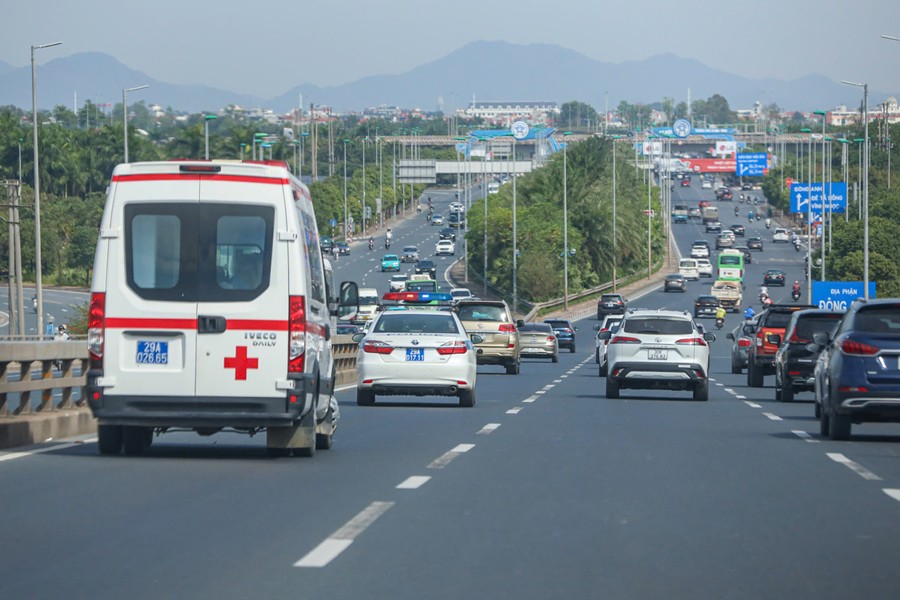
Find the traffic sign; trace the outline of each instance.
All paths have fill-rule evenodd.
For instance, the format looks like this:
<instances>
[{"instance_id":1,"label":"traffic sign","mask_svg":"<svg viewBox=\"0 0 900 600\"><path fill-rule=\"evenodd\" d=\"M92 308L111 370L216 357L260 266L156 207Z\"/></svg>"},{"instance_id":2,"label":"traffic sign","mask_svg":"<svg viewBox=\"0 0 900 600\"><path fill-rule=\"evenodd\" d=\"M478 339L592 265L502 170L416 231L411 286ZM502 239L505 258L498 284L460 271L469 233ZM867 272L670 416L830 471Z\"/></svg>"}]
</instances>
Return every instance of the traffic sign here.
<instances>
[{"instance_id":1,"label":"traffic sign","mask_svg":"<svg viewBox=\"0 0 900 600\"><path fill-rule=\"evenodd\" d=\"M812 304L821 309L837 311L846 311L854 300L864 297L864 286L862 281L847 282L825 281L813 281L812 294ZM869 298L876 298L876 282L869 282Z\"/></svg>"},{"instance_id":2,"label":"traffic sign","mask_svg":"<svg viewBox=\"0 0 900 600\"><path fill-rule=\"evenodd\" d=\"M690 135L692 128L690 121L683 119L678 119L673 123L672 129L675 135L680 138L684 138Z\"/></svg>"},{"instance_id":3,"label":"traffic sign","mask_svg":"<svg viewBox=\"0 0 900 600\"><path fill-rule=\"evenodd\" d=\"M329 225L333 228L337 226L338 222L336 218L331 218L329 222Z\"/></svg>"},{"instance_id":4,"label":"traffic sign","mask_svg":"<svg viewBox=\"0 0 900 600\"><path fill-rule=\"evenodd\" d=\"M736 154L736 167L735 174L739 176L763 176L768 166L768 155L764 152L760 153L744 153Z\"/></svg>"},{"instance_id":5,"label":"traffic sign","mask_svg":"<svg viewBox=\"0 0 900 600\"><path fill-rule=\"evenodd\" d=\"M530 130L528 125L523 121L517 121L512 124L511 129L512 134L514 138L518 140L525 139L528 135Z\"/></svg>"},{"instance_id":6,"label":"traffic sign","mask_svg":"<svg viewBox=\"0 0 900 600\"><path fill-rule=\"evenodd\" d=\"M806 183L799 183L793 182L790 189L790 209L792 213L805 213L809 211L816 215L822 212L823 206L822 192L823 186L822 182ZM827 210L833 213L842 214L846 211L847 197L847 185L843 182L825 182L825 188L829 203ZM811 201L811 209L806 205Z\"/></svg>"}]
</instances>

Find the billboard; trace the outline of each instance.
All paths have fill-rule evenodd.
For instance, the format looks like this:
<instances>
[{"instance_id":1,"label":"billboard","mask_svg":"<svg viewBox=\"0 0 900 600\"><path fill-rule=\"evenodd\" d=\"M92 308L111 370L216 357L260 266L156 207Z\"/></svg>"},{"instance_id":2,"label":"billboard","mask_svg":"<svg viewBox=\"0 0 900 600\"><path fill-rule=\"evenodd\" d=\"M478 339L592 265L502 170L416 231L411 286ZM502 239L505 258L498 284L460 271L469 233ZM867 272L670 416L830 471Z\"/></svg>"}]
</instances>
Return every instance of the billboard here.
<instances>
[{"instance_id":1,"label":"billboard","mask_svg":"<svg viewBox=\"0 0 900 600\"><path fill-rule=\"evenodd\" d=\"M689 170L696 173L734 173L736 169L736 160L733 158L729 159L719 158L704 158L700 159L694 158L681 158L682 162L686 164Z\"/></svg>"},{"instance_id":2,"label":"billboard","mask_svg":"<svg viewBox=\"0 0 900 600\"><path fill-rule=\"evenodd\" d=\"M820 309L836 311L846 311L854 300L864 297L864 287L861 281L850 282L830 281L812 281L812 304ZM876 298L876 282L869 282L869 298Z\"/></svg>"}]
</instances>

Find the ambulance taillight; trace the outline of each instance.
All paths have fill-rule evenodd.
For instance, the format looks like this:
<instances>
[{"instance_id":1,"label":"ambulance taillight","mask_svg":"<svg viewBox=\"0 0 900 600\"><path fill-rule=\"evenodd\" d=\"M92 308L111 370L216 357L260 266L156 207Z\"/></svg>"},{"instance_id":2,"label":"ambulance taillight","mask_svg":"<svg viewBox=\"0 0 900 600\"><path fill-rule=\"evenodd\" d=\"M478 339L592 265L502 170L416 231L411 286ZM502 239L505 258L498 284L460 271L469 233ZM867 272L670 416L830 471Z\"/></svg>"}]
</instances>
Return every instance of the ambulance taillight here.
<instances>
[{"instance_id":1,"label":"ambulance taillight","mask_svg":"<svg viewBox=\"0 0 900 600\"><path fill-rule=\"evenodd\" d=\"M301 296L289 296L289 320L288 324L289 340L289 354L288 373L303 373L305 365L304 360L305 356L306 330L305 298Z\"/></svg>"},{"instance_id":2,"label":"ambulance taillight","mask_svg":"<svg viewBox=\"0 0 900 600\"><path fill-rule=\"evenodd\" d=\"M92 370L103 369L103 358L105 335L105 293L92 293L90 303L88 318L88 325L87 340L90 359L90 365Z\"/></svg>"}]
</instances>

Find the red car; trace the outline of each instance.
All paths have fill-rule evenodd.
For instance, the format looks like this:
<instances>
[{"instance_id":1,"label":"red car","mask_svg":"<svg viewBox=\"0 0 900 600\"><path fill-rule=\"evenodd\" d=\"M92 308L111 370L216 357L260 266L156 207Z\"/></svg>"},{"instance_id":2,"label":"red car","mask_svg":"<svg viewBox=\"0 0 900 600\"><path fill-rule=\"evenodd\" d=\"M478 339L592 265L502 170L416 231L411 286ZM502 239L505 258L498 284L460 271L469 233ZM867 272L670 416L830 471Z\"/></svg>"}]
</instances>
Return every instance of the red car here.
<instances>
[{"instance_id":1,"label":"red car","mask_svg":"<svg viewBox=\"0 0 900 600\"><path fill-rule=\"evenodd\" d=\"M711 205L711 202L707 200L700 200L698 203L699 208L703 208Z\"/></svg>"},{"instance_id":2,"label":"red car","mask_svg":"<svg viewBox=\"0 0 900 600\"><path fill-rule=\"evenodd\" d=\"M682 178L681 181L681 186L684 187L690 187L691 183L690 179L686 178Z\"/></svg>"}]
</instances>

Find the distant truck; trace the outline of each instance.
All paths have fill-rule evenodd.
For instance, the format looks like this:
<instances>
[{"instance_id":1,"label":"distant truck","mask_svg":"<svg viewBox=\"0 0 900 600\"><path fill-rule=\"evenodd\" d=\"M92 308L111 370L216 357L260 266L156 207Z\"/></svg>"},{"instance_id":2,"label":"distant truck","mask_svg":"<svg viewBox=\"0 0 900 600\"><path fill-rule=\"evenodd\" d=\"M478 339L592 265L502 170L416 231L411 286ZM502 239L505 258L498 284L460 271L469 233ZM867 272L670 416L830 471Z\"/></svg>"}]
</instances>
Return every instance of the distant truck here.
<instances>
[{"instance_id":1,"label":"distant truck","mask_svg":"<svg viewBox=\"0 0 900 600\"><path fill-rule=\"evenodd\" d=\"M719 214L718 207L710 205L708 206L704 206L702 210L702 220L704 224L710 222L719 221Z\"/></svg>"},{"instance_id":2,"label":"distant truck","mask_svg":"<svg viewBox=\"0 0 900 600\"><path fill-rule=\"evenodd\" d=\"M738 312L742 304L742 287L740 282L728 280L718 280L711 286L711 294L718 299L722 307L733 312Z\"/></svg>"}]
</instances>

